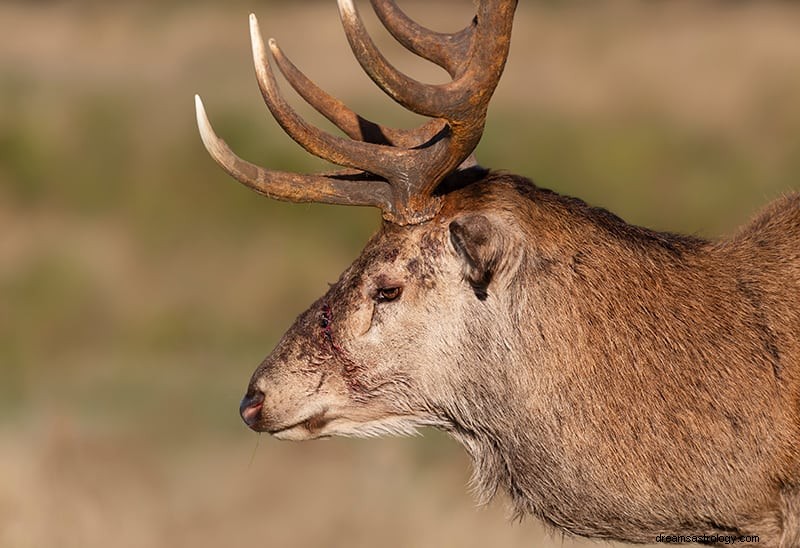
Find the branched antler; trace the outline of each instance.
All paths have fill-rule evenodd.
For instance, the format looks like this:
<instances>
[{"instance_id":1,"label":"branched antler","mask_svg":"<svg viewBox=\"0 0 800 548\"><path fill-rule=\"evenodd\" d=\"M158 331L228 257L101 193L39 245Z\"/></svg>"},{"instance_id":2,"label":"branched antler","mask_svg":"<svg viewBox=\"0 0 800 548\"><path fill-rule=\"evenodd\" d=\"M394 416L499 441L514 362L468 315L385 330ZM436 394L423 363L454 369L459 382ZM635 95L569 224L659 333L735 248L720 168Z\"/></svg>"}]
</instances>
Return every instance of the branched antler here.
<instances>
[{"instance_id":1,"label":"branched antler","mask_svg":"<svg viewBox=\"0 0 800 548\"><path fill-rule=\"evenodd\" d=\"M489 101L501 75L507 55L516 0L489 0L481 2L473 22L460 32L449 34L436 33L415 23L401 11L393 0L370 0L378 17L393 36L410 51L444 68L454 80L442 85L423 84L396 70L377 49L365 29L352 0L338 0L342 23L353 52L362 67L384 92L410 111L434 118L412 131L389 128L363 118L317 86L293 65L272 39L269 48L276 65L291 86L311 105L345 133L350 139L332 135L305 122L280 95L255 15L250 15L250 33L257 80L267 107L284 130L297 142L314 155L350 169L329 174L303 175L264 169L240 158L213 132L200 99L196 97L197 120L202 139L211 156L233 177L262 194L286 201L378 206L388 221L400 224L414 224L430 219L441 207L435 191L440 182L458 168L472 164L471 155L481 138Z\"/></svg>"}]
</instances>

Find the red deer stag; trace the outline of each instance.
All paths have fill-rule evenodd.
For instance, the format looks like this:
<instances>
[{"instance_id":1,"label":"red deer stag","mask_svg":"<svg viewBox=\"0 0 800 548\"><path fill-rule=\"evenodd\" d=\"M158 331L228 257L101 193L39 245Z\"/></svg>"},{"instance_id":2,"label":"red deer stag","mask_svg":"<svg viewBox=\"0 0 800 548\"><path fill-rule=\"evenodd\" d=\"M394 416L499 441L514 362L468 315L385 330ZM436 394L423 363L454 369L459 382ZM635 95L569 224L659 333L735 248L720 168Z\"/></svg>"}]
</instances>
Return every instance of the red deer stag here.
<instances>
[{"instance_id":1,"label":"red deer stag","mask_svg":"<svg viewBox=\"0 0 800 548\"><path fill-rule=\"evenodd\" d=\"M198 97L196 101L199 129L208 152L230 175L263 195L282 200L380 207L385 222L332 288L300 316L252 376L239 412L248 426L286 440L410 433L422 425L442 428L462 443L473 459L478 492L487 500L500 488L509 493L519 514L532 514L561 531L580 536L637 543L654 542L659 534L682 534L712 544L743 535L757 535L761 547L800 547L800 194L780 198L730 238L714 242L631 226L609 212L540 188L523 177L481 169L471 156L482 134L488 103L502 72L509 46L516 0L481 0L472 24L456 34L439 34L414 23L390 0L372 0L372 6L390 33L410 51L444 68L453 80L443 85L425 85L392 68L369 38L352 0L338 0L342 23L357 60L379 87L407 109L432 119L415 130L390 129L362 118L315 85L270 41L271 58L291 87L350 138L334 136L309 125L282 99L255 17L249 20L256 74L266 105L286 132L309 152L346 168L329 174L301 175L264 169L239 158L214 134Z\"/></svg>"}]
</instances>

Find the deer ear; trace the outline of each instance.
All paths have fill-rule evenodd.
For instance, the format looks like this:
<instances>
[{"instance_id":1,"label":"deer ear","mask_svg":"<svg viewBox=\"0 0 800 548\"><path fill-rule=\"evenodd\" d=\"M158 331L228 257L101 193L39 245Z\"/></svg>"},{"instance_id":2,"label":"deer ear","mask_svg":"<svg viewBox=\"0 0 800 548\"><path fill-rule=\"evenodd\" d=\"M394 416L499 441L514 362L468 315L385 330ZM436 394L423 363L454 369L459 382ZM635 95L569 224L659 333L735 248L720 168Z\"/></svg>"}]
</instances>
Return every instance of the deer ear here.
<instances>
[{"instance_id":1,"label":"deer ear","mask_svg":"<svg viewBox=\"0 0 800 548\"><path fill-rule=\"evenodd\" d=\"M486 216L479 214L472 214L454 220L449 224L450 240L456 252L461 256L463 263L462 269L465 280L469 282L478 298L484 301L488 296L488 287L494 276L503 253L502 239L497 229Z\"/></svg>"}]
</instances>

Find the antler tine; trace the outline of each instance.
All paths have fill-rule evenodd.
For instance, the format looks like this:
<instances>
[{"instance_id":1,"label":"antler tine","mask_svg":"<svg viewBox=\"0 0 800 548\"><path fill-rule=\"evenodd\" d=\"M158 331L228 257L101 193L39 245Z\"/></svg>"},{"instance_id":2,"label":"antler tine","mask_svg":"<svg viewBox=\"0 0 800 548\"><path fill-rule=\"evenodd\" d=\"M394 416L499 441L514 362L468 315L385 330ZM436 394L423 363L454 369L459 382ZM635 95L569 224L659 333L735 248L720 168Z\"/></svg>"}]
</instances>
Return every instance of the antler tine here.
<instances>
[{"instance_id":1,"label":"antler tine","mask_svg":"<svg viewBox=\"0 0 800 548\"><path fill-rule=\"evenodd\" d=\"M309 152L319 157L339 165L371 172L390 180L395 179L398 173L404 173L412 160L408 150L341 138L330 134L310 125L297 114L279 93L273 72L269 63L255 14L250 14L250 27L253 57L257 79L264 101L274 117L288 135Z\"/></svg>"},{"instance_id":2,"label":"antler tine","mask_svg":"<svg viewBox=\"0 0 800 548\"><path fill-rule=\"evenodd\" d=\"M468 63L460 77L450 84L456 87L460 81L475 91L481 102L486 108L503 72L509 51L513 19L517 4L517 0L488 0L478 6L476 34Z\"/></svg>"},{"instance_id":3,"label":"antler tine","mask_svg":"<svg viewBox=\"0 0 800 548\"><path fill-rule=\"evenodd\" d=\"M428 86L396 70L379 51L367 32L352 0L338 0L341 21L352 50L363 69L380 88L402 106L419 114L431 117L442 117L443 108L446 103L443 96L440 92L443 86Z\"/></svg>"},{"instance_id":4,"label":"antler tine","mask_svg":"<svg viewBox=\"0 0 800 548\"><path fill-rule=\"evenodd\" d=\"M442 67L454 78L458 75L459 68L463 67L463 61L466 57L474 34L474 23L456 33L441 33L433 31L417 23L411 19L399 8L394 0L371 0L372 7L384 26L398 42L417 55L426 59Z\"/></svg>"},{"instance_id":5,"label":"antler tine","mask_svg":"<svg viewBox=\"0 0 800 548\"><path fill-rule=\"evenodd\" d=\"M201 99L196 94L195 101L198 127L205 147L215 161L234 178L259 193L275 199L294 202L321 202L334 204L374 206L388 212L394 211L390 185L384 181L374 180L356 180L358 173L346 172L330 175L304 175L264 169L242 159L232 152L226 143L217 136L209 121Z\"/></svg>"},{"instance_id":6,"label":"antler tine","mask_svg":"<svg viewBox=\"0 0 800 548\"><path fill-rule=\"evenodd\" d=\"M434 119L413 130L405 130L386 127L362 117L350 109L343 103L323 90L298 69L286 56L277 44L270 42L270 49L280 71L296 92L308 103L351 138L370 143L398 146L404 148L412 148L426 143L443 129L446 123L442 120Z\"/></svg>"},{"instance_id":7,"label":"antler tine","mask_svg":"<svg viewBox=\"0 0 800 548\"><path fill-rule=\"evenodd\" d=\"M378 50L364 27L353 0L338 0L340 15L345 32L354 54L364 70L383 91L406 108L419 114L451 120L466 117L474 117L475 107L475 92L479 90L479 97L491 96L502 71L508 51L513 14L516 7L516 0L488 0L480 5L477 19L475 35L470 48L470 55L459 77L444 85L426 85L406 75L394 68Z\"/></svg>"}]
</instances>

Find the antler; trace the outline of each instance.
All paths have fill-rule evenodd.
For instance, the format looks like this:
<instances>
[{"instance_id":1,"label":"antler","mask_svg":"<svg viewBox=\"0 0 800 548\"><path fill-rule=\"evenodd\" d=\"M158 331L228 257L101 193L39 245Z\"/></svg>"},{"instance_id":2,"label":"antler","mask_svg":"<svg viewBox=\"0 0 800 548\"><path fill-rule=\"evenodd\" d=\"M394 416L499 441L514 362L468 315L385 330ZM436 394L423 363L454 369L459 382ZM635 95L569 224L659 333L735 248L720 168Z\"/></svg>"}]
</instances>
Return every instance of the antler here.
<instances>
[{"instance_id":1,"label":"antler","mask_svg":"<svg viewBox=\"0 0 800 548\"><path fill-rule=\"evenodd\" d=\"M256 18L250 15L250 33L257 80L266 104L277 121L292 138L312 154L349 169L328 174L304 175L264 169L237 157L212 129L200 98L196 97L197 122L205 147L218 164L236 179L260 193L280 200L375 206L381 209L386 220L400 224L415 224L430 219L440 208L440 199L434 192L441 181L458 168L475 164L471 156L482 134L489 101L502 73L508 51L516 0L488 0L481 2L472 23L460 32L449 34L436 33L415 23L401 11L393 0L370 0L378 17L393 36L410 51L444 68L454 80L442 85L423 84L398 71L387 62L368 35L352 0L338 0L343 27L355 56L366 72L384 92L410 111L434 118L412 131L388 128L361 117L317 86L292 64L273 40L268 43L277 67L292 87L312 106L346 134L350 139L329 134L305 122L280 95Z\"/></svg>"}]
</instances>

